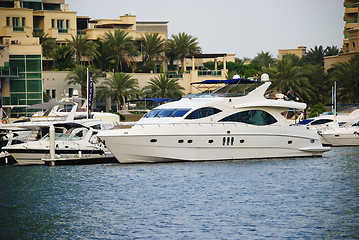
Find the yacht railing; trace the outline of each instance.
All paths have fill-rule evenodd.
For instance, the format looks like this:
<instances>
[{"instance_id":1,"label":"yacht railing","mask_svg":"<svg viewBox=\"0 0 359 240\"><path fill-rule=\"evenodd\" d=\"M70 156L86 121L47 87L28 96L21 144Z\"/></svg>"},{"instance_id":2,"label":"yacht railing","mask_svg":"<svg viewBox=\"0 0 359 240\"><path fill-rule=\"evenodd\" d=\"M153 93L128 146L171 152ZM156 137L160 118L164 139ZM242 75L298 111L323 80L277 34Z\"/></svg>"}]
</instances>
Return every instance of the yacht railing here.
<instances>
[{"instance_id":1,"label":"yacht railing","mask_svg":"<svg viewBox=\"0 0 359 240\"><path fill-rule=\"evenodd\" d=\"M283 127L283 125L276 123L277 124L265 125L257 125L249 124L241 122L217 122L213 123L147 123L143 124L137 123L129 125L126 125L126 128L131 128L135 126L139 126L143 128L151 126L156 126L161 127L165 125L176 127L180 127L199 126L203 126L214 127L219 125L224 126L232 126L237 127L241 126L250 127L248 126L255 127L259 127L257 128L263 127L274 128ZM122 129L121 127L113 128L116 129ZM292 126L295 127L301 127L299 126ZM228 133L227 131L228 135L230 132ZM120 126L122 125L117 125Z\"/></svg>"},{"instance_id":2,"label":"yacht railing","mask_svg":"<svg viewBox=\"0 0 359 240\"><path fill-rule=\"evenodd\" d=\"M198 94L188 94L183 97L184 98L203 98L220 97L239 97L244 96L247 94L239 93L202 93Z\"/></svg>"}]
</instances>

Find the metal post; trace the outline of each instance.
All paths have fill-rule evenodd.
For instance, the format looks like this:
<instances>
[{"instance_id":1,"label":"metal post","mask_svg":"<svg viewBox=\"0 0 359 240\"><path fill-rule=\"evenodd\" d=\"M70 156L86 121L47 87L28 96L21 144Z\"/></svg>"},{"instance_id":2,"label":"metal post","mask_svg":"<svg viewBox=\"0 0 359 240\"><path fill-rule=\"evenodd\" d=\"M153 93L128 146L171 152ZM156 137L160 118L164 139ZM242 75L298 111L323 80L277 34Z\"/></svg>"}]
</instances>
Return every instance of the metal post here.
<instances>
[{"instance_id":1,"label":"metal post","mask_svg":"<svg viewBox=\"0 0 359 240\"><path fill-rule=\"evenodd\" d=\"M49 129L50 139L50 159L55 159L55 129L53 125L51 125Z\"/></svg>"}]
</instances>

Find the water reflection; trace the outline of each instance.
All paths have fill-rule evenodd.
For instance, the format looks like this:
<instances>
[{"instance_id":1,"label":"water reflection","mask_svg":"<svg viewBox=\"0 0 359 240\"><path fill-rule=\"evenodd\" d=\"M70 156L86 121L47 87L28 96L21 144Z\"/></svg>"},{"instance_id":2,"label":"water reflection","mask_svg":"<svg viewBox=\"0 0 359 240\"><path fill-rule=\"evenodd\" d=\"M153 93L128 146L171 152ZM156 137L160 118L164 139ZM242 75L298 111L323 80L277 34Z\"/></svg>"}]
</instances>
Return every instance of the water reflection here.
<instances>
[{"instance_id":1,"label":"water reflection","mask_svg":"<svg viewBox=\"0 0 359 240\"><path fill-rule=\"evenodd\" d=\"M241 239L266 238L279 239L298 238L303 239L326 238L357 238L359 234L359 178L359 148L335 148L322 158L302 158L270 160L187 163L128 165L115 165L61 166L52 167L42 166L16 167L6 166L0 167L0 183L2 187L0 198L0 239L66 239L70 238L107 239L136 239L140 238L167 239Z\"/></svg>"}]
</instances>

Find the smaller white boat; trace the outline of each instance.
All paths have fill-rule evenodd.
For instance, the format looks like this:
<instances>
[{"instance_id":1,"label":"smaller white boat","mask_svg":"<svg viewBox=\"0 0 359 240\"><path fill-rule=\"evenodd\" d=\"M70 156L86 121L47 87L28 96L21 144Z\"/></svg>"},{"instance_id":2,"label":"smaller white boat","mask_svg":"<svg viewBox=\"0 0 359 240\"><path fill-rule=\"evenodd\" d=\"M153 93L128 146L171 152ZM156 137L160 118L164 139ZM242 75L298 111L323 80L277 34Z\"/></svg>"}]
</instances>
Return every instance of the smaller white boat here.
<instances>
[{"instance_id":1,"label":"smaller white boat","mask_svg":"<svg viewBox=\"0 0 359 240\"><path fill-rule=\"evenodd\" d=\"M107 129L113 125L101 120L90 119L87 124L83 123L83 124L71 122L53 123L55 130L55 154L56 158L95 158L112 157L112 155L102 142L98 141L97 134L100 130ZM11 154L19 165L45 164L45 160L50 158L50 140L49 133L46 133L39 141L30 141L20 144L12 145L3 147L2 150ZM48 132L51 123L43 125L41 130L43 133L46 128Z\"/></svg>"},{"instance_id":2,"label":"smaller white boat","mask_svg":"<svg viewBox=\"0 0 359 240\"><path fill-rule=\"evenodd\" d=\"M341 126L337 125L338 126L331 125L331 127L326 130L322 131L318 131L318 133L321 137L322 141L324 145L339 146L359 146L359 118L355 121L349 122Z\"/></svg>"},{"instance_id":3,"label":"smaller white boat","mask_svg":"<svg viewBox=\"0 0 359 240\"><path fill-rule=\"evenodd\" d=\"M355 108L351 109L349 109L345 111L335 114L331 112L326 112L316 117L305 119L296 124L301 125L303 125L311 129L318 131L322 131L327 130L336 126L337 125L341 126L349 122L353 121L359 117L359 109Z\"/></svg>"}]
</instances>

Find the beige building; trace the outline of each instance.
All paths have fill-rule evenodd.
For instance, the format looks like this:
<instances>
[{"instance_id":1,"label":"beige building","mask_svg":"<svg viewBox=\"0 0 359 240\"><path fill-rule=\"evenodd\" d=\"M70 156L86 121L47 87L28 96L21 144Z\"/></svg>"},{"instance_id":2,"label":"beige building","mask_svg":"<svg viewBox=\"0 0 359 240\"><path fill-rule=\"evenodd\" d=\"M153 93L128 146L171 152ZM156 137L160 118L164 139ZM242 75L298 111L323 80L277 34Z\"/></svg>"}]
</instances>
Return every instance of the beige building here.
<instances>
[{"instance_id":1,"label":"beige building","mask_svg":"<svg viewBox=\"0 0 359 240\"><path fill-rule=\"evenodd\" d=\"M278 59L281 60L282 60L285 55L289 54L293 54L299 57L299 58L303 58L301 57L305 56L306 52L306 47L304 46L300 46L296 49L282 49L278 50Z\"/></svg>"},{"instance_id":2,"label":"beige building","mask_svg":"<svg viewBox=\"0 0 359 240\"><path fill-rule=\"evenodd\" d=\"M92 19L87 16L77 16L76 12L69 10L69 5L65 4L65 0L0 0L0 74L2 86L1 96L3 108L14 117L27 113L26 106L42 102L44 92L50 95L54 100L58 100L75 90L79 90L80 86L70 86L66 84L65 79L68 72L42 71L42 48L38 37L33 37L34 33L41 32L54 39L59 44L66 44L67 40L79 34L84 35L89 39L94 41L103 37L106 32L113 32L117 29L121 29L127 32L137 43L141 52L141 43L139 39L146 33L158 33L164 39L168 39L168 21L137 21L135 15L126 14L116 19ZM235 61L235 54L209 54L197 56L189 56L186 60L186 68L184 73L167 73L169 77L180 79L180 83L185 89L185 93L190 93L198 91L191 87L191 83L207 79L224 79L227 72L225 65L229 61ZM155 73L133 74L139 81L140 87L144 87L151 78L159 75ZM211 71L202 70L203 62L214 61L216 65L222 61L225 69ZM141 54L135 57L139 64L142 60ZM162 68L167 70L167 65L163 64ZM109 76L110 72L105 74Z\"/></svg>"},{"instance_id":3,"label":"beige building","mask_svg":"<svg viewBox=\"0 0 359 240\"><path fill-rule=\"evenodd\" d=\"M345 9L344 16L345 25L343 33L344 34L342 50L342 53L336 56L330 56L324 58L324 67L327 72L330 69L332 65L338 62L347 62L353 57L356 52L359 52L359 25L358 20L359 4L359 0L344 0L344 5Z\"/></svg>"}]
</instances>

